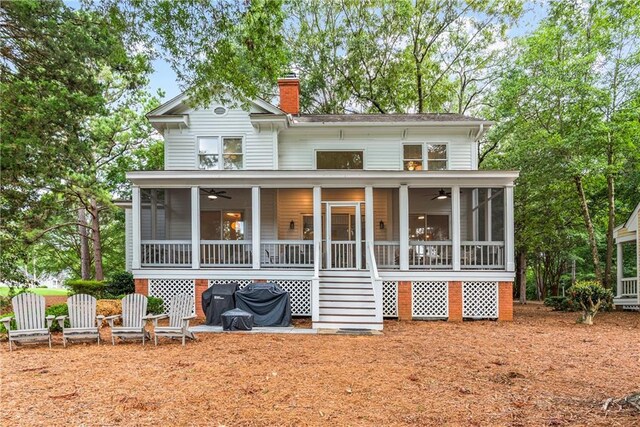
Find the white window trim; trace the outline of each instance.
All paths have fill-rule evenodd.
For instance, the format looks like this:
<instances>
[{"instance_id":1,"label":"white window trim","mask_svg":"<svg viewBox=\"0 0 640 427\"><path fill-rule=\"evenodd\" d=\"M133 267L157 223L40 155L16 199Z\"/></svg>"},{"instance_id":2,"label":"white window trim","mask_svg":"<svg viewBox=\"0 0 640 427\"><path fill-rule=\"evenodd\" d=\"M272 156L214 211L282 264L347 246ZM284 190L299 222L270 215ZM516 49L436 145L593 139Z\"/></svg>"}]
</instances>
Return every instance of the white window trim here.
<instances>
[{"instance_id":1,"label":"white window trim","mask_svg":"<svg viewBox=\"0 0 640 427\"><path fill-rule=\"evenodd\" d=\"M317 164L317 152L347 152L362 151L362 157L363 169L350 169L351 170L367 170L366 157L366 148L343 148L335 149L315 148L313 151L313 169L318 171ZM322 170L337 171L346 170L350 170L348 169L323 169Z\"/></svg>"},{"instance_id":2,"label":"white window trim","mask_svg":"<svg viewBox=\"0 0 640 427\"><path fill-rule=\"evenodd\" d=\"M422 145L422 154L423 170L429 170L428 161L429 163L427 147L433 145L446 145L446 170L450 170L450 145L448 141L431 141L427 142L423 141L406 141L402 143L401 148L400 157L400 170L405 171L404 166L405 159L404 156L404 145Z\"/></svg>"},{"instance_id":3,"label":"white window trim","mask_svg":"<svg viewBox=\"0 0 640 427\"><path fill-rule=\"evenodd\" d=\"M223 138L240 138L242 141L242 166L240 170L244 170L246 167L246 139L244 135L232 134L225 135L200 135L196 136L195 148L196 162L196 166L198 170L228 170L224 169L223 152ZM217 169L201 169L200 166L199 156L200 158L199 149L199 140L203 138L218 138L218 143L219 163Z\"/></svg>"}]
</instances>

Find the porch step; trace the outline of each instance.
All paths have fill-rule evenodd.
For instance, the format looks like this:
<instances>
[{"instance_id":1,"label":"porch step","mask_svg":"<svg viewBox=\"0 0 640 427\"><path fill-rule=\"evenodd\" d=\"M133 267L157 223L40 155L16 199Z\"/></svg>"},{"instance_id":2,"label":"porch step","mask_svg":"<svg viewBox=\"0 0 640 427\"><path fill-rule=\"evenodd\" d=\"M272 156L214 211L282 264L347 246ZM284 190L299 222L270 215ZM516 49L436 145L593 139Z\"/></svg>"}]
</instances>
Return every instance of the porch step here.
<instances>
[{"instance_id":1,"label":"porch step","mask_svg":"<svg viewBox=\"0 0 640 427\"><path fill-rule=\"evenodd\" d=\"M340 301L336 300L323 300L321 297L320 301L320 305L319 305L321 313L323 309L340 308L354 308L358 309L362 308L375 309L375 301L372 299L367 301L357 300L353 301L345 300Z\"/></svg>"},{"instance_id":2,"label":"porch step","mask_svg":"<svg viewBox=\"0 0 640 427\"><path fill-rule=\"evenodd\" d=\"M382 330L384 325L380 322L351 322L347 324L340 322L318 321L320 322L314 322L314 328L321 329L357 329L378 330Z\"/></svg>"}]
</instances>

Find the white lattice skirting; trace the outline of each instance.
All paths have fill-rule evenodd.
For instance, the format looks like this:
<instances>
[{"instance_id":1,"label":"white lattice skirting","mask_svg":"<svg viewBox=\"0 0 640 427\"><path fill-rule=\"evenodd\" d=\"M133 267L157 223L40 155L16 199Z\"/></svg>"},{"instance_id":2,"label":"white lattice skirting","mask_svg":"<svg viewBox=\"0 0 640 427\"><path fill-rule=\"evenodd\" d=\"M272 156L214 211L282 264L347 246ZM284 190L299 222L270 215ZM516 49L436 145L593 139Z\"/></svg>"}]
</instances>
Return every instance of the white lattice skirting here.
<instances>
[{"instance_id":1,"label":"white lattice skirting","mask_svg":"<svg viewBox=\"0 0 640 427\"><path fill-rule=\"evenodd\" d=\"M498 282L463 282L462 287L463 313L463 318L486 319L493 319L498 318Z\"/></svg>"},{"instance_id":2,"label":"white lattice skirting","mask_svg":"<svg viewBox=\"0 0 640 427\"><path fill-rule=\"evenodd\" d=\"M270 280L270 282L275 283L285 291L289 292L291 305L292 315L297 316L311 316L311 286L312 284L310 280ZM219 284L238 283L240 288L242 288L253 282L253 280L221 279L216 279L212 280L209 280L209 287Z\"/></svg>"},{"instance_id":3,"label":"white lattice skirting","mask_svg":"<svg viewBox=\"0 0 640 427\"><path fill-rule=\"evenodd\" d=\"M383 281L383 317L398 317L398 281Z\"/></svg>"},{"instance_id":4,"label":"white lattice skirting","mask_svg":"<svg viewBox=\"0 0 640 427\"><path fill-rule=\"evenodd\" d=\"M174 295L181 294L188 294L193 297L195 302L195 281L191 279L150 279L148 292L149 296L161 298L164 303L164 312L168 314L171 299ZM191 313L195 313L195 303Z\"/></svg>"},{"instance_id":5,"label":"white lattice skirting","mask_svg":"<svg viewBox=\"0 0 640 427\"><path fill-rule=\"evenodd\" d=\"M439 319L445 319L449 317L448 286L448 282L432 282L418 281L412 283L412 318Z\"/></svg>"}]
</instances>

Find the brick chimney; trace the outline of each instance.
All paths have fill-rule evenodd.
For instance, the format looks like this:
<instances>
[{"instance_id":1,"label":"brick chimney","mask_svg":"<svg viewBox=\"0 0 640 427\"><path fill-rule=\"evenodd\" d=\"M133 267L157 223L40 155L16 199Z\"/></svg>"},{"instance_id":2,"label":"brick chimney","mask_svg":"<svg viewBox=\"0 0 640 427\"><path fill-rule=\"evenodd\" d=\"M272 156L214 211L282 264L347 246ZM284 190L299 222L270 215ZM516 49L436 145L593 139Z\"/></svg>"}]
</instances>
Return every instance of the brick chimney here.
<instances>
[{"instance_id":1,"label":"brick chimney","mask_svg":"<svg viewBox=\"0 0 640 427\"><path fill-rule=\"evenodd\" d=\"M290 73L281 78L277 82L279 87L280 109L289 114L295 115L299 114L299 102L300 82L298 77L294 73Z\"/></svg>"}]
</instances>

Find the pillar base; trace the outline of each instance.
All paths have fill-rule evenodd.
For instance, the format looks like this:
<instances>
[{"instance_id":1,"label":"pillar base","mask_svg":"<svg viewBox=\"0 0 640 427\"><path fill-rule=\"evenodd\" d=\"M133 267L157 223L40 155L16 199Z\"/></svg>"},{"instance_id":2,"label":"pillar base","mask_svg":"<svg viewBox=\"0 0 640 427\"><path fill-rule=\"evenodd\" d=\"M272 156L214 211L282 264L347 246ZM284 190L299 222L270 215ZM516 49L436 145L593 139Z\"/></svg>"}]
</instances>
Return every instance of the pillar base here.
<instances>
[{"instance_id":1,"label":"pillar base","mask_svg":"<svg viewBox=\"0 0 640 427\"><path fill-rule=\"evenodd\" d=\"M448 321L453 322L462 322L463 318L462 305L462 282L458 281L449 281L448 284L448 294L449 314Z\"/></svg>"}]
</instances>

